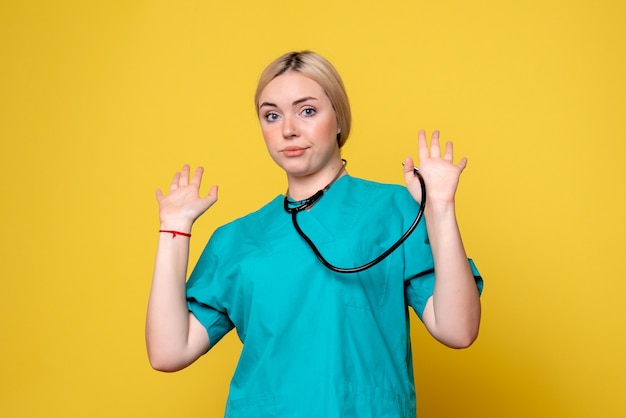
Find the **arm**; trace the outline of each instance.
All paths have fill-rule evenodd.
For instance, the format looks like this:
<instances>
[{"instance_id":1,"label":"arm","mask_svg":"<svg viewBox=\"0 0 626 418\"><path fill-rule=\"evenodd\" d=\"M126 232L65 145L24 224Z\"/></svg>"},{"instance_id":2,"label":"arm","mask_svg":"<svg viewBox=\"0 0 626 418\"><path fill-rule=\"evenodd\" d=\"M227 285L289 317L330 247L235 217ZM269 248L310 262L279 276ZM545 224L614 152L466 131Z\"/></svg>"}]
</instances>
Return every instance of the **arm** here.
<instances>
[{"instance_id":1,"label":"arm","mask_svg":"<svg viewBox=\"0 0 626 418\"><path fill-rule=\"evenodd\" d=\"M206 330L188 310L186 302L186 278L189 253L189 237L161 232L159 239L146 320L146 343L149 359L153 368L162 371L174 371L182 369L192 363L208 349L210 343ZM166 196L158 189L156 194L159 205L160 229L189 233L195 220L217 201L217 187L213 186L207 196L202 198L198 195L203 172L202 168L197 168L193 176L189 181L190 168L186 164L180 173L176 173L170 186L170 193Z\"/></svg>"},{"instance_id":2,"label":"arm","mask_svg":"<svg viewBox=\"0 0 626 418\"><path fill-rule=\"evenodd\" d=\"M464 157L456 166L453 162L452 144L448 141L443 158L441 155L438 131L433 132L429 148L424 131L420 131L418 139L418 149L420 161L420 168L427 190L427 200L425 210L426 225L433 255L435 271L435 284L433 296L428 300L422 318L427 330L438 340L451 348L464 348L470 346L478 336L481 311L479 295L471 269L465 252L456 218L454 198L460 175L468 162ZM419 181L413 174L413 160L409 157L405 162L404 172L408 190L417 201L421 196Z\"/></svg>"}]
</instances>

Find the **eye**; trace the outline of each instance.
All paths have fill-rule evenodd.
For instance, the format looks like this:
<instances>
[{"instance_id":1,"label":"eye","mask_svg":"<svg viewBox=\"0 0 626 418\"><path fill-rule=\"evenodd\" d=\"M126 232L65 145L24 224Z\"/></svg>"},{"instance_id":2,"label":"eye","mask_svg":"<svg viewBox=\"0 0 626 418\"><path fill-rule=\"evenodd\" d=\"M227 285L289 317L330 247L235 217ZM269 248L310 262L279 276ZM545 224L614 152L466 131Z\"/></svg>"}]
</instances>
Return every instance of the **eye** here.
<instances>
[{"instance_id":1,"label":"eye","mask_svg":"<svg viewBox=\"0 0 626 418\"><path fill-rule=\"evenodd\" d=\"M304 115L302 116L309 117L314 116L316 113L316 109L309 107L305 108L304 108L301 113Z\"/></svg>"},{"instance_id":2,"label":"eye","mask_svg":"<svg viewBox=\"0 0 626 418\"><path fill-rule=\"evenodd\" d=\"M268 122L272 122L278 119L278 114L274 112L269 112L265 114L264 117Z\"/></svg>"}]
</instances>

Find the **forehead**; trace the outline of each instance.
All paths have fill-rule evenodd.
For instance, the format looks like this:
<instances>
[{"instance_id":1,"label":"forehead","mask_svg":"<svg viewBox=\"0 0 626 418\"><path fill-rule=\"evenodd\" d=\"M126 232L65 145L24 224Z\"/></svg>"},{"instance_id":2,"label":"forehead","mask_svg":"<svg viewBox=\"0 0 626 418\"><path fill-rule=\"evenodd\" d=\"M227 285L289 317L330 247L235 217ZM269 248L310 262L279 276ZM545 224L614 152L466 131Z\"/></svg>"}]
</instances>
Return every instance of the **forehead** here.
<instances>
[{"instance_id":1,"label":"forehead","mask_svg":"<svg viewBox=\"0 0 626 418\"><path fill-rule=\"evenodd\" d=\"M262 103L267 101L274 103L291 103L304 97L311 97L320 100L327 100L327 97L321 85L309 77L298 72L291 71L276 77L268 83L261 92L259 102Z\"/></svg>"}]
</instances>

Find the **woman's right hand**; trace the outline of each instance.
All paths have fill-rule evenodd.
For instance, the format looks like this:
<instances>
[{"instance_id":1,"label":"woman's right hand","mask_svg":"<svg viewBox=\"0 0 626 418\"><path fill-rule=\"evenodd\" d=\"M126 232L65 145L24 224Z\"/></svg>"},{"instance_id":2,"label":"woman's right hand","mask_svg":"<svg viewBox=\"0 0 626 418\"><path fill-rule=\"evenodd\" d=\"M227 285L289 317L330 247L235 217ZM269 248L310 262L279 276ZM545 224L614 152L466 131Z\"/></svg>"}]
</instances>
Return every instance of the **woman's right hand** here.
<instances>
[{"instance_id":1,"label":"woman's right hand","mask_svg":"<svg viewBox=\"0 0 626 418\"><path fill-rule=\"evenodd\" d=\"M181 172L175 173L169 189L169 193L165 196L160 188L156 190L156 197L159 204L159 215L161 228L167 229L171 229L183 232L190 232L193 222L218 200L218 187L215 185L211 187L206 197L200 197L199 191L202 179L204 169L198 166L190 180L190 166L186 164L182 168Z\"/></svg>"}]
</instances>

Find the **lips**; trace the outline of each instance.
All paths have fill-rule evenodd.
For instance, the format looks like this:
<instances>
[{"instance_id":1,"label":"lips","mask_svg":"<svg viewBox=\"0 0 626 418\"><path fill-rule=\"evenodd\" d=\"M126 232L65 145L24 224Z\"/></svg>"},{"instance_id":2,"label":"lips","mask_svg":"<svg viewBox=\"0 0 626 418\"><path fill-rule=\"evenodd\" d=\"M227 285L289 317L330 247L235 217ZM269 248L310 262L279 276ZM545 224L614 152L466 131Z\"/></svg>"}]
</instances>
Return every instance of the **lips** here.
<instances>
[{"instance_id":1,"label":"lips","mask_svg":"<svg viewBox=\"0 0 626 418\"><path fill-rule=\"evenodd\" d=\"M294 157L299 156L305 153L307 149L308 148L296 146L288 146L281 150L282 154L288 157Z\"/></svg>"}]
</instances>

